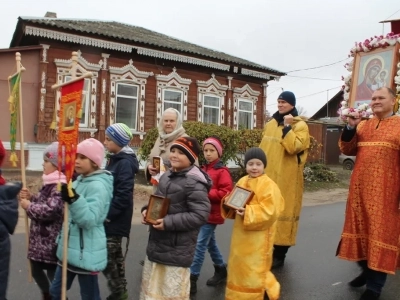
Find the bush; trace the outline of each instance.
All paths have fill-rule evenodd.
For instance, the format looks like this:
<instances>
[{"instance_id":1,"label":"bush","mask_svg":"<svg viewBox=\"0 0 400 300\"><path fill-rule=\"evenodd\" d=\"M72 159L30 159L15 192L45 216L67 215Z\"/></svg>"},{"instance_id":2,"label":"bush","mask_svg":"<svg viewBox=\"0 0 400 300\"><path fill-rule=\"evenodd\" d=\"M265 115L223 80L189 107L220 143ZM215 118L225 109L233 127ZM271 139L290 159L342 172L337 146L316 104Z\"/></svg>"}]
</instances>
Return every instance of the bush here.
<instances>
[{"instance_id":1,"label":"bush","mask_svg":"<svg viewBox=\"0 0 400 300\"><path fill-rule=\"evenodd\" d=\"M311 163L307 163L303 171L304 179L306 181L329 182L338 182L337 174L324 164Z\"/></svg>"},{"instance_id":2,"label":"bush","mask_svg":"<svg viewBox=\"0 0 400 300\"><path fill-rule=\"evenodd\" d=\"M208 124L200 122L190 121L182 123L185 129L187 134L192 137L195 137L201 145L206 138L210 136L217 136L221 141L224 147L223 155L221 159L226 164L228 160L232 160L236 161L236 157L238 149L239 139L239 132L230 128L226 126L219 126L215 124ZM157 128L153 128L147 131L146 136L138 152L140 159L147 160L151 150L158 136L158 132ZM204 157L201 151L199 158L199 163L202 164L205 162Z\"/></svg>"}]
</instances>

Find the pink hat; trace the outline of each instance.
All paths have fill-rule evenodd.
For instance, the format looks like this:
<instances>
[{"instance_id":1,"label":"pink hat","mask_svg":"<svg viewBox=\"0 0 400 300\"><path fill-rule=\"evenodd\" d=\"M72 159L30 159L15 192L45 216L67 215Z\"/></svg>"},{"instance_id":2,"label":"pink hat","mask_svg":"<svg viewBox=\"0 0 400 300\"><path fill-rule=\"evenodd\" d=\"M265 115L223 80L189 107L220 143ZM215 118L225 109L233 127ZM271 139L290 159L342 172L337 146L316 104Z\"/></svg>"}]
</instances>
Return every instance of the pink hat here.
<instances>
[{"instance_id":1,"label":"pink hat","mask_svg":"<svg viewBox=\"0 0 400 300\"><path fill-rule=\"evenodd\" d=\"M102 143L97 140L93 138L90 138L85 140L78 144L77 149L77 153L81 154L85 156L95 163L99 168L101 167L104 159L105 153L104 147Z\"/></svg>"},{"instance_id":2,"label":"pink hat","mask_svg":"<svg viewBox=\"0 0 400 300\"><path fill-rule=\"evenodd\" d=\"M216 148L217 152L219 157L222 157L223 151L222 143L221 142L217 137L211 136L213 137L208 137L203 143L203 149L206 144L210 144Z\"/></svg>"}]
</instances>

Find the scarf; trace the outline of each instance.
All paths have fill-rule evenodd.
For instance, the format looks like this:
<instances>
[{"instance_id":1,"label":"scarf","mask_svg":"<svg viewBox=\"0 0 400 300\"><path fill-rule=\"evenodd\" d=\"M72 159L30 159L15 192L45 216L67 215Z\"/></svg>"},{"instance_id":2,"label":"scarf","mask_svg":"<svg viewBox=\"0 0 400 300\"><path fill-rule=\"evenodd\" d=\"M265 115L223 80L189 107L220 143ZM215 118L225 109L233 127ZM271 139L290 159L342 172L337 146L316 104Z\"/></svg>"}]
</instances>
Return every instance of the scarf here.
<instances>
[{"instance_id":1,"label":"scarf","mask_svg":"<svg viewBox=\"0 0 400 300\"><path fill-rule=\"evenodd\" d=\"M291 114L294 117L298 116L298 113L296 108L294 107L292 110L286 113L282 114L279 113L279 111L275 112L272 117L277 121L278 125L279 127L279 125L284 123L284 116Z\"/></svg>"},{"instance_id":2,"label":"scarf","mask_svg":"<svg viewBox=\"0 0 400 300\"><path fill-rule=\"evenodd\" d=\"M159 135L160 141L159 147L160 153L163 151L165 151L168 146L168 144L172 142L178 138L179 137L185 134L185 130L181 125L180 127L176 129L172 132L167 134L167 133L159 131Z\"/></svg>"},{"instance_id":3,"label":"scarf","mask_svg":"<svg viewBox=\"0 0 400 300\"><path fill-rule=\"evenodd\" d=\"M60 174L57 170L49 174L44 174L42 175L43 185L56 184L60 182L61 183L67 183L66 180L66 176L62 173L60 171Z\"/></svg>"}]
</instances>

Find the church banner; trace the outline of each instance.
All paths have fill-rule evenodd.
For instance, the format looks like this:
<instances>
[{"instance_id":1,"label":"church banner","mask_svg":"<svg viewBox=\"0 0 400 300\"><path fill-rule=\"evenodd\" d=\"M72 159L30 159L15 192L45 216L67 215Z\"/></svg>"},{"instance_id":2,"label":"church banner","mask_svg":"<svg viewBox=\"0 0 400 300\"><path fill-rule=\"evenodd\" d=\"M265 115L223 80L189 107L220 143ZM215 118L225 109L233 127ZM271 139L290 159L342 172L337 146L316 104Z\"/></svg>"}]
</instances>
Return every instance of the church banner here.
<instances>
[{"instance_id":1,"label":"church banner","mask_svg":"<svg viewBox=\"0 0 400 300\"><path fill-rule=\"evenodd\" d=\"M73 176L75 165L75 160L78 141L80 119L82 114L81 108L82 102L82 91L84 83L84 78L61 87L61 93L58 130L58 138L59 144L58 155L59 159L58 164L59 169L61 172L62 158L63 148L65 152L65 169L64 173L69 183Z\"/></svg>"}]
</instances>

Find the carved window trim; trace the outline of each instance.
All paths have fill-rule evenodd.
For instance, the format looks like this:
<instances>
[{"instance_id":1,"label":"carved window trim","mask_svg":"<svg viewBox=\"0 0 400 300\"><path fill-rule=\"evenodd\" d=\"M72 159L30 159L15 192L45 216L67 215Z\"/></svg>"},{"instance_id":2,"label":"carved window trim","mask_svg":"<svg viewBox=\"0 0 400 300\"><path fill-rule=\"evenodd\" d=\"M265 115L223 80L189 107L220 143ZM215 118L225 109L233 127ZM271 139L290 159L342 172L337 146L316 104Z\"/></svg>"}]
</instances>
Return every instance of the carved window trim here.
<instances>
[{"instance_id":1,"label":"carved window trim","mask_svg":"<svg viewBox=\"0 0 400 300\"><path fill-rule=\"evenodd\" d=\"M238 121L238 113L239 101L245 100L246 101L251 101L253 104L253 110L252 129L256 128L257 122L256 116L257 114L257 105L258 97L260 96L261 92L253 90L248 84L247 84L240 88L237 88L237 87L233 89L234 114L233 119L234 122L233 127L237 129L238 129L239 126Z\"/></svg>"},{"instance_id":2,"label":"carved window trim","mask_svg":"<svg viewBox=\"0 0 400 300\"><path fill-rule=\"evenodd\" d=\"M78 49L78 61L76 73L77 76L81 75L87 72L92 72L93 76L90 80L90 101L88 115L88 122L85 127L80 124L80 132L88 132L84 129L93 129L89 131L93 134L97 131L96 117L97 97L97 89L98 73L102 66L101 63L96 64L88 62L87 60L82 57L81 53ZM71 76L72 59L64 60L66 59L55 59L54 62L57 68L57 84L65 83L65 76ZM61 94L60 90L56 90L56 112L57 110L56 119L58 125L59 119L60 102Z\"/></svg>"},{"instance_id":3,"label":"carved window trim","mask_svg":"<svg viewBox=\"0 0 400 300\"><path fill-rule=\"evenodd\" d=\"M226 85L221 85L216 78L214 74L211 74L211 78L206 81L197 80L196 82L198 87L198 105L197 118L199 122L204 122L203 118L204 110L204 97L207 95L218 97L220 98L220 105L219 110L220 114L218 124L219 125L224 123L225 114L224 101L226 94L226 92L230 86Z\"/></svg>"},{"instance_id":4,"label":"carved window trim","mask_svg":"<svg viewBox=\"0 0 400 300\"><path fill-rule=\"evenodd\" d=\"M145 110L145 93L146 89L147 77L155 75L151 72L146 72L138 70L133 64L133 60L129 60L128 64L122 67L115 67L111 66L109 67L110 77L110 112L109 121L110 125L115 123L116 111L116 88L118 83L132 84L139 86L138 97L138 107L137 126L136 130L132 130L132 134L137 134L142 139L145 134L144 130Z\"/></svg>"},{"instance_id":5,"label":"carved window trim","mask_svg":"<svg viewBox=\"0 0 400 300\"><path fill-rule=\"evenodd\" d=\"M182 115L183 121L187 121L187 110L188 96L189 86L193 80L189 79L183 78L176 72L176 68L173 68L173 71L167 75L163 75L159 74L155 76L157 81L157 125L161 119L164 107L163 103L164 95L164 90L173 90L182 91L183 95Z\"/></svg>"}]
</instances>

